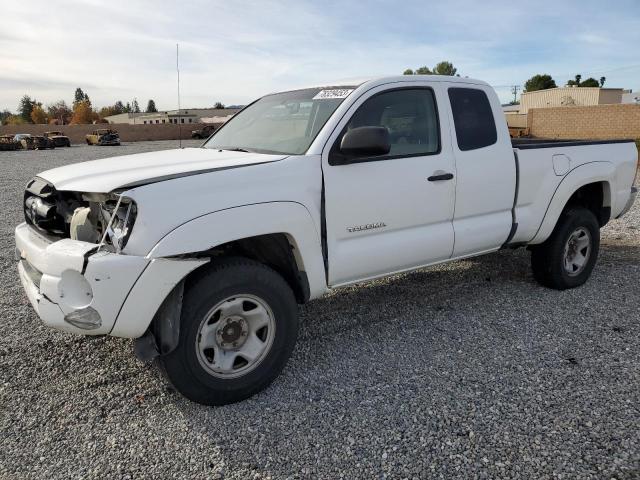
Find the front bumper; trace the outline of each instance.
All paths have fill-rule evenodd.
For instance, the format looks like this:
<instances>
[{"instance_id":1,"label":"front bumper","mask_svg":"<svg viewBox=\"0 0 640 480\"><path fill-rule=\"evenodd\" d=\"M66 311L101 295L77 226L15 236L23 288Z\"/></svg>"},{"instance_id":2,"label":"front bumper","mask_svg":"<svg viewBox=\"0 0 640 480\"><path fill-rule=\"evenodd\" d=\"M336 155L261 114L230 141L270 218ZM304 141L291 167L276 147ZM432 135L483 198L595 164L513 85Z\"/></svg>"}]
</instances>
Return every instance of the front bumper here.
<instances>
[{"instance_id":1,"label":"front bumper","mask_svg":"<svg viewBox=\"0 0 640 480\"><path fill-rule=\"evenodd\" d=\"M19 259L18 268L21 282L32 305L44 323L53 328L74 333L97 335L110 333L120 310L136 281L150 262L144 257L114 254L106 251L96 252L97 248L95 244L67 239L56 240L43 236L25 223L17 227L15 232L16 246L16 255ZM93 323L83 325L77 321L77 317L94 310Z\"/></svg>"},{"instance_id":2,"label":"front bumper","mask_svg":"<svg viewBox=\"0 0 640 480\"><path fill-rule=\"evenodd\" d=\"M67 239L52 239L42 235L24 222L16 228L15 235L19 277L30 302L45 325L59 330L86 335L99 335L108 334L121 337L136 338L143 335L165 298L189 272L208 262L207 258L163 258L149 259L139 256L112 253L104 250L98 252L95 244Z\"/></svg>"}]
</instances>

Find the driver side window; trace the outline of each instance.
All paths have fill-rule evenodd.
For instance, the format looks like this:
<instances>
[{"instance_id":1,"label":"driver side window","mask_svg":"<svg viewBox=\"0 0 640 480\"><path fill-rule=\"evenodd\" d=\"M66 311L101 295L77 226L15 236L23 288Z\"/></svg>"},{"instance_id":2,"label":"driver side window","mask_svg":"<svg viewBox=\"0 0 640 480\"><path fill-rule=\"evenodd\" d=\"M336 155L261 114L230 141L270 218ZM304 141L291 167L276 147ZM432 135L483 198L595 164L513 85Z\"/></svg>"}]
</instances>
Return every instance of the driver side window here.
<instances>
[{"instance_id":1,"label":"driver side window","mask_svg":"<svg viewBox=\"0 0 640 480\"><path fill-rule=\"evenodd\" d=\"M439 152L440 144L437 112L433 90L426 88L411 88L384 92L373 96L361 105L351 119L344 132L354 128L368 126L380 126L388 129L391 149L388 154L374 159L381 159L435 154Z\"/></svg>"}]
</instances>

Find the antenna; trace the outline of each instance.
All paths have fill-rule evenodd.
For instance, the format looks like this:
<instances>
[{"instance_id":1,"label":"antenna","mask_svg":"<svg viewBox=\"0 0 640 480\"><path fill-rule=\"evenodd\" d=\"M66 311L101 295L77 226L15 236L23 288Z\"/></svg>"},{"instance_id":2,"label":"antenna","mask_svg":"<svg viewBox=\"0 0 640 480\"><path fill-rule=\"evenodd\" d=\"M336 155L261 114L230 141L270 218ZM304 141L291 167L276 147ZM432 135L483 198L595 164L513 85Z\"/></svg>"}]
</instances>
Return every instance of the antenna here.
<instances>
[{"instance_id":1,"label":"antenna","mask_svg":"<svg viewBox=\"0 0 640 480\"><path fill-rule=\"evenodd\" d=\"M177 81L177 88L178 110L178 114L179 136L179 148L182 148L181 139L182 141L181 126L181 115L180 92L180 82L179 59L179 45L177 42L176 47L176 59Z\"/></svg>"}]
</instances>

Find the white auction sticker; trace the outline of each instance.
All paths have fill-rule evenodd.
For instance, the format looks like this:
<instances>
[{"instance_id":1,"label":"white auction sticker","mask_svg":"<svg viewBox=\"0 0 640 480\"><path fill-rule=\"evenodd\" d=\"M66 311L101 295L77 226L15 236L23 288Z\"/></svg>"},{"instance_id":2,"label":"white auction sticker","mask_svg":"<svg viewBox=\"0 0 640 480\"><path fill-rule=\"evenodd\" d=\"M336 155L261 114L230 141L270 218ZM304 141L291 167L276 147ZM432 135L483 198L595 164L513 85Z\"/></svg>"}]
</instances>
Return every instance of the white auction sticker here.
<instances>
[{"instance_id":1,"label":"white auction sticker","mask_svg":"<svg viewBox=\"0 0 640 480\"><path fill-rule=\"evenodd\" d=\"M331 89L329 90L324 90L320 91L317 95L313 97L313 100L330 99L337 99L346 98L354 89Z\"/></svg>"}]
</instances>

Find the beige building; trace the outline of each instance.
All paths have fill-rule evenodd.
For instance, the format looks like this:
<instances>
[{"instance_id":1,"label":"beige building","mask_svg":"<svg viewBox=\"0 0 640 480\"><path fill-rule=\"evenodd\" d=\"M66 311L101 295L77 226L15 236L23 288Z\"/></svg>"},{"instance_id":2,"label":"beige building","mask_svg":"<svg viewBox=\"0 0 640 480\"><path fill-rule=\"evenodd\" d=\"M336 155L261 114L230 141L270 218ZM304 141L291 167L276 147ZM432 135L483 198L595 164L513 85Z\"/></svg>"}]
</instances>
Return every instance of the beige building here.
<instances>
[{"instance_id":1,"label":"beige building","mask_svg":"<svg viewBox=\"0 0 640 480\"><path fill-rule=\"evenodd\" d=\"M622 101L623 89L619 88L577 87L561 87L522 93L520 99L520 103L519 114L527 114L530 109L535 108L541 108L567 106L589 106L609 104L620 104Z\"/></svg>"}]
</instances>

